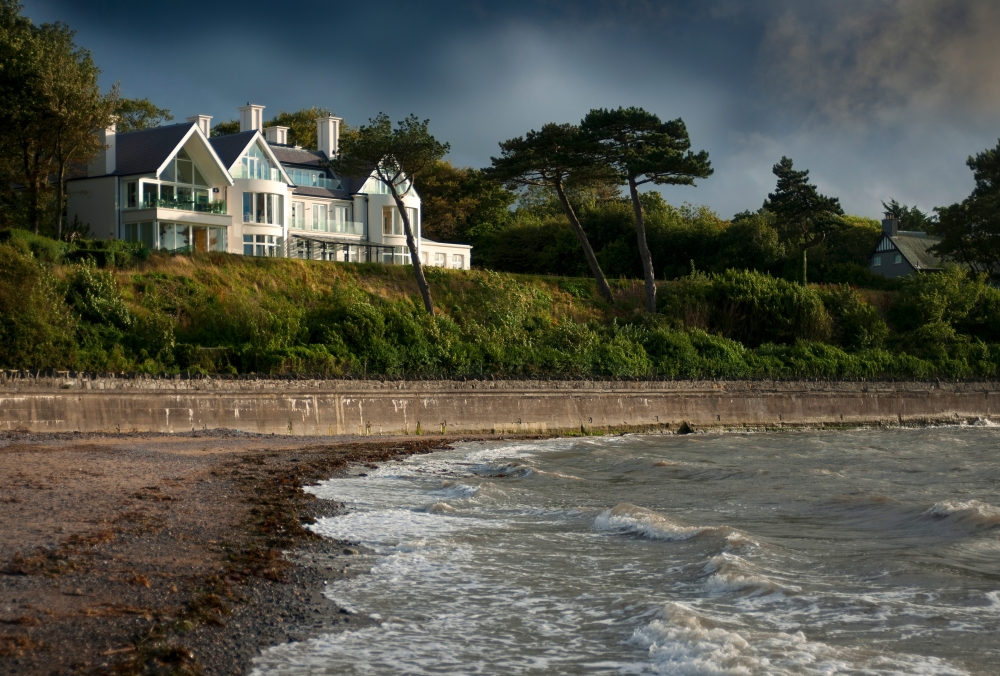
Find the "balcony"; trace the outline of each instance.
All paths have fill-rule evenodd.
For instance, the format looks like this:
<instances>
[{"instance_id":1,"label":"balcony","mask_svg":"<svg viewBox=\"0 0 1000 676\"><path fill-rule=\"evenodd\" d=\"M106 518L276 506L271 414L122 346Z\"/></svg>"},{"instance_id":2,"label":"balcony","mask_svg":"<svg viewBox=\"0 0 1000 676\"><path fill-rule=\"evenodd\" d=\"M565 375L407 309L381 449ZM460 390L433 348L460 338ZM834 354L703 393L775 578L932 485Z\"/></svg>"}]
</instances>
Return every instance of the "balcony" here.
<instances>
[{"instance_id":1,"label":"balcony","mask_svg":"<svg viewBox=\"0 0 1000 676\"><path fill-rule=\"evenodd\" d=\"M309 232L318 232L339 233L357 235L364 235L364 223L355 221L335 221L317 225L310 223L306 223L305 219L301 218L293 218L290 223L290 228L298 230L303 230Z\"/></svg>"},{"instance_id":2,"label":"balcony","mask_svg":"<svg viewBox=\"0 0 1000 676\"><path fill-rule=\"evenodd\" d=\"M343 190L343 186L341 180L337 179L309 175L303 172L292 171L288 173L297 187L315 187L324 188L330 190Z\"/></svg>"},{"instance_id":3,"label":"balcony","mask_svg":"<svg viewBox=\"0 0 1000 676\"><path fill-rule=\"evenodd\" d=\"M279 182L283 182L280 170L276 168L272 168L258 165L255 170L241 164L237 164L230 173L234 179L248 179L267 180Z\"/></svg>"},{"instance_id":4,"label":"balcony","mask_svg":"<svg viewBox=\"0 0 1000 676\"><path fill-rule=\"evenodd\" d=\"M360 235L364 234L364 226L363 222L351 221L330 222L330 232Z\"/></svg>"},{"instance_id":5,"label":"balcony","mask_svg":"<svg viewBox=\"0 0 1000 676\"><path fill-rule=\"evenodd\" d=\"M184 199L148 199L143 201L143 208L154 208L171 209L204 213L218 214L223 215L227 214L227 204L225 200L205 201L185 200Z\"/></svg>"}]
</instances>

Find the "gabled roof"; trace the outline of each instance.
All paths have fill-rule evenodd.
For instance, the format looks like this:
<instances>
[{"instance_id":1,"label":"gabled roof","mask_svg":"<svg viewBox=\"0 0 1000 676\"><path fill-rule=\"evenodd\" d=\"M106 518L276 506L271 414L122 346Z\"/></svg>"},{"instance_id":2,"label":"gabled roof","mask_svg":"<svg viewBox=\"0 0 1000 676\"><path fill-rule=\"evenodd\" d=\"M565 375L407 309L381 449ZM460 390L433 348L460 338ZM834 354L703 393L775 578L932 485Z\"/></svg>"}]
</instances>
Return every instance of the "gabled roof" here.
<instances>
[{"instance_id":1,"label":"gabled roof","mask_svg":"<svg viewBox=\"0 0 1000 676\"><path fill-rule=\"evenodd\" d=\"M256 133L255 131L247 131L228 135L211 137L209 141L222 162L229 170L249 145L251 140Z\"/></svg>"},{"instance_id":2,"label":"gabled roof","mask_svg":"<svg viewBox=\"0 0 1000 676\"><path fill-rule=\"evenodd\" d=\"M929 235L923 232L915 231L900 231L897 235L893 236L883 233L877 242L869 257L877 252L880 244L884 239L890 241L903 257L916 271L933 271L943 269L944 265L941 258L928 249L941 242L942 238Z\"/></svg>"},{"instance_id":3,"label":"gabled roof","mask_svg":"<svg viewBox=\"0 0 1000 676\"><path fill-rule=\"evenodd\" d=\"M214 137L209 140L215 151L219 156L227 170L231 170L239 158L248 150L252 143L259 139L260 146L269 157L272 163L280 169L286 183L292 184L280 161L275 155L270 145L258 131L254 130L218 137Z\"/></svg>"},{"instance_id":4,"label":"gabled roof","mask_svg":"<svg viewBox=\"0 0 1000 676\"><path fill-rule=\"evenodd\" d=\"M116 175L125 175L155 173L170 156L193 127L193 123L181 123L119 134L115 134L116 162Z\"/></svg>"},{"instance_id":5,"label":"gabled roof","mask_svg":"<svg viewBox=\"0 0 1000 676\"><path fill-rule=\"evenodd\" d=\"M199 148L195 151L204 171L208 169L205 163L214 164L227 183L232 184L232 179L227 170L196 124L189 122L117 134L115 140L116 166L115 174L122 176L151 173L158 176L165 166L194 135L200 138Z\"/></svg>"}]
</instances>

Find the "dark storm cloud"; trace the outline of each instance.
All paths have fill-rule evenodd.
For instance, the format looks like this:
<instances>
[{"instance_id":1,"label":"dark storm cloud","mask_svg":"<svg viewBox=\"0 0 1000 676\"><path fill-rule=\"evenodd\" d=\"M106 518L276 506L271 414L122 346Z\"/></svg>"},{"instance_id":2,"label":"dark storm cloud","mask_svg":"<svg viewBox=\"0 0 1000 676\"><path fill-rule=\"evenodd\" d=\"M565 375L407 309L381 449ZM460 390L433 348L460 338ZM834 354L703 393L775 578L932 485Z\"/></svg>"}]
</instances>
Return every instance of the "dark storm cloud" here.
<instances>
[{"instance_id":1,"label":"dark storm cloud","mask_svg":"<svg viewBox=\"0 0 1000 676\"><path fill-rule=\"evenodd\" d=\"M944 111L974 116L984 111L995 111L1000 100L1000 50L995 49L1000 35L1000 3L977 0L888 0L874 1L842 0L835 5L820 3L803 8L798 4L775 13L773 20L768 22L762 42L760 70L768 84L787 98L830 117L862 118L872 115L892 115L915 108L921 111Z\"/></svg>"},{"instance_id":2,"label":"dark storm cloud","mask_svg":"<svg viewBox=\"0 0 1000 676\"><path fill-rule=\"evenodd\" d=\"M431 119L434 132L451 143L454 162L476 166L487 164L499 141L550 121L577 121L591 108L641 105L667 118L684 117L696 147L710 151L717 173L698 187L667 190L670 201L706 202L726 216L745 208L758 208L774 181L769 167L785 153L810 170L822 189L838 196L851 211L876 216L880 200L895 197L927 208L962 198L971 187L965 157L997 142L1000 98L1000 4L987 0L768 0L757 1L548 0L340 3L301 1L285 4L269 2L81 3L68 0L26 0L26 13L37 21L64 20L79 31L78 42L93 50L108 85L120 79L127 96L147 96L182 117L200 112L228 120L247 99L267 105L269 113L314 105L328 106L355 125L382 110L397 118L412 112Z\"/></svg>"}]
</instances>

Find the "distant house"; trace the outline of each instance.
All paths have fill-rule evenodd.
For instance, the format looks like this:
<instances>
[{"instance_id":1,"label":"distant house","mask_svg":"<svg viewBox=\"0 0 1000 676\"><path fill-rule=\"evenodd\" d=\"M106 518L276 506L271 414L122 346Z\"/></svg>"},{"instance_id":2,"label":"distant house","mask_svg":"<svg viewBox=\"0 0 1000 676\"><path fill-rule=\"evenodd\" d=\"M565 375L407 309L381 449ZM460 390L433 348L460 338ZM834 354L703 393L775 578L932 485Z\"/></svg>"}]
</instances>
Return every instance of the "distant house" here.
<instances>
[{"instance_id":1,"label":"distant house","mask_svg":"<svg viewBox=\"0 0 1000 676\"><path fill-rule=\"evenodd\" d=\"M912 275L921 272L939 272L944 266L943 260L929 249L942 241L940 237L931 236L922 231L898 231L898 219L887 213L882 223L882 233L869 256L869 268L871 272L888 278L894 278Z\"/></svg>"},{"instance_id":2,"label":"distant house","mask_svg":"<svg viewBox=\"0 0 1000 676\"><path fill-rule=\"evenodd\" d=\"M240 106L240 133L210 138L210 116L197 115L184 123L119 134L113 126L98 135L104 148L88 167L87 176L68 182L68 215L90 226L93 236L139 242L151 249L178 252L225 252L250 256L283 257L350 262L411 263L400 214L387 188L373 176L335 176L326 165L337 152L342 119L328 116L317 120L318 149L308 149L287 145L287 127L262 128L263 105ZM471 246L436 242L421 238L422 202L414 189L402 199L414 233L421 262L426 265L462 269L471 268Z\"/></svg>"}]
</instances>

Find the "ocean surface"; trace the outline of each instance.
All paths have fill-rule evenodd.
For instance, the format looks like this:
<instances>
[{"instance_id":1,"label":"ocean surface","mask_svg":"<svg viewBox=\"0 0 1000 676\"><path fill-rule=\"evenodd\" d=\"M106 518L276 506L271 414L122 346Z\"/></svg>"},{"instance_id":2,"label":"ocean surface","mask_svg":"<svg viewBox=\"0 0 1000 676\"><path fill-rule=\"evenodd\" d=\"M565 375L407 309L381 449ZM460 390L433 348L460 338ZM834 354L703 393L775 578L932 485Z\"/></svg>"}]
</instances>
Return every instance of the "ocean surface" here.
<instances>
[{"instance_id":1,"label":"ocean surface","mask_svg":"<svg viewBox=\"0 0 1000 676\"><path fill-rule=\"evenodd\" d=\"M371 573L329 584L330 600L379 624L271 649L258 659L255 674L734 674L918 674L923 675L1000 674L1000 429L972 426L912 429L586 438L524 442L464 443L445 451L359 471L368 475L327 481L309 489L318 496L347 503L349 512L314 525L318 534L365 544L378 554L360 557Z\"/></svg>"}]
</instances>

